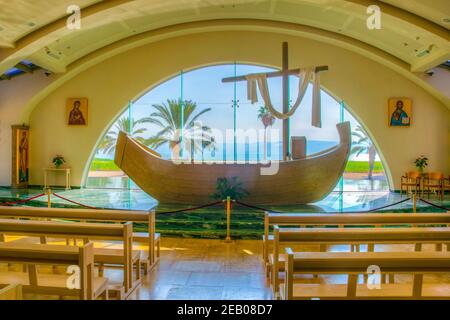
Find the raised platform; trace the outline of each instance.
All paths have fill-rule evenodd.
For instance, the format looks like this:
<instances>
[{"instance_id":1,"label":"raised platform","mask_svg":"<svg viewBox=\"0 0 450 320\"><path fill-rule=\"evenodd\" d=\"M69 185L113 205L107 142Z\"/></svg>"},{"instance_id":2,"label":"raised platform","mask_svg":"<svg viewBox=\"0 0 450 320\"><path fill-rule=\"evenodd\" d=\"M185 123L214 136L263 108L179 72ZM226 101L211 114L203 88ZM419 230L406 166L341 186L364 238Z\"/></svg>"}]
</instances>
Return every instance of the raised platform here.
<instances>
[{"instance_id":1,"label":"raised platform","mask_svg":"<svg viewBox=\"0 0 450 320\"><path fill-rule=\"evenodd\" d=\"M399 194L386 191L346 191L342 192L333 192L324 199L311 205L279 206L267 206L268 209L290 212L354 212L371 210L394 203L406 198L404 194L402 199ZM144 210L153 207L157 201L141 190L111 189L97 189L85 188L66 191L56 189L53 191L69 199L89 206L105 208L120 209ZM18 189L0 188L0 199L7 199L7 201L11 201L28 198L42 193L42 189ZM412 200L389 208L389 210L412 210ZM450 196L447 195L446 199L442 203L433 196L430 201L445 207L450 207ZM64 205L70 205L70 203L53 196L51 198L52 203ZM160 208L179 208L188 206L160 204ZM430 208L426 203L417 202L418 210ZM35 200L37 202L47 202L46 196Z\"/></svg>"},{"instance_id":2,"label":"raised platform","mask_svg":"<svg viewBox=\"0 0 450 320\"><path fill-rule=\"evenodd\" d=\"M163 237L171 236L176 237L224 239L226 231L226 218L224 206L220 204L216 206L184 212L168 213L173 211L188 208L188 205L177 205L159 204L156 210L157 214L157 231L161 233ZM323 200L310 205L282 206L268 206L264 209L282 212L362 212L384 207L402 200L398 193L366 191L368 192L333 192ZM59 195L78 203L98 208L131 209L145 210L154 207L157 202L142 191L138 190L108 189L80 189L67 191L53 190ZM231 238L236 239L259 239L263 231L263 211L248 208L235 204L232 209L231 224ZM43 193L41 190L22 190L0 189L0 202L24 199ZM413 202L411 200L383 209L384 212L412 212ZM444 212L422 202L417 202L417 212ZM53 206L73 207L77 206L53 195L51 199ZM41 206L47 206L47 197L43 196L26 205ZM448 195L446 201L441 202L432 197L431 201L441 206L450 207L450 200ZM146 226L137 224L134 228L136 232L146 232Z\"/></svg>"}]
</instances>

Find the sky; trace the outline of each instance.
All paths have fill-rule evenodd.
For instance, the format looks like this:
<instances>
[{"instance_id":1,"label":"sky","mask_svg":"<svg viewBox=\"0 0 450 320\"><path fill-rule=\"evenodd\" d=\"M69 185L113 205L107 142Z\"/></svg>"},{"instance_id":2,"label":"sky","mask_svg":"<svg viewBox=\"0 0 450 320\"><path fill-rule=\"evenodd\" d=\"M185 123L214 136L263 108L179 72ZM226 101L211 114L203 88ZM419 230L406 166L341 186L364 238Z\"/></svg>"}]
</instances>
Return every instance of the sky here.
<instances>
[{"instance_id":1,"label":"sky","mask_svg":"<svg viewBox=\"0 0 450 320\"><path fill-rule=\"evenodd\" d=\"M236 64L226 64L206 67L189 71L168 80L149 90L146 94L132 102L132 117L136 119L149 116L153 110L152 105L164 102L168 99L176 99L191 100L197 104L198 112L206 108L213 109L201 117L202 123L223 132L224 137L227 129L233 130L233 101L236 87L236 98L238 106L236 123L238 129L253 129L262 130L263 126L257 115L258 108L264 104L260 94L257 103L253 104L247 99L247 89L246 82L228 83L221 83L223 78L237 75L273 71L274 69L259 66ZM321 94L322 106L322 128L311 127L312 86L310 85L299 108L291 119L291 136L306 136L308 141L323 141L320 145L327 146L332 142L337 143L339 139L335 124L340 123L340 103L323 90ZM272 103L277 110L282 111L282 93L281 78L268 78L270 96ZM290 99L292 104L297 98L299 81L297 77L290 76ZM350 113L345 110L343 120L351 122L352 130L359 124ZM161 129L153 125L146 124L147 131L144 136L149 137ZM272 130L277 130L281 139L282 121L277 119ZM276 146L276 138L272 141ZM127 111L122 115L129 115Z\"/></svg>"}]
</instances>

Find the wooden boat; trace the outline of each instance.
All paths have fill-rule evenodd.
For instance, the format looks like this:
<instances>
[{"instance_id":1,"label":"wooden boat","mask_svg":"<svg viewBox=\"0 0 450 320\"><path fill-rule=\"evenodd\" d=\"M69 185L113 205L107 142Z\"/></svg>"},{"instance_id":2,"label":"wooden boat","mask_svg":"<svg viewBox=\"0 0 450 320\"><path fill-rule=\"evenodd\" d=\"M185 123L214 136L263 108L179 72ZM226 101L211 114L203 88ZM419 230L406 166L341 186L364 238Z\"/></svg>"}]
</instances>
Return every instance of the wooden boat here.
<instances>
[{"instance_id":1,"label":"wooden boat","mask_svg":"<svg viewBox=\"0 0 450 320\"><path fill-rule=\"evenodd\" d=\"M271 164L279 165L278 172L273 175L261 175L261 168L268 168L270 164L254 163L227 163L223 164L193 163L176 164L172 161L162 159L158 153L134 140L125 133L120 132L116 146L115 163L144 191L162 203L178 203L194 205L205 204L212 201L211 196L215 191L217 179L223 177L227 178L238 177L249 194L243 201L255 205L275 204L280 205L312 203L322 199L332 191L344 171L350 151L351 134L349 121L337 124L340 140L339 144L331 148L298 160L280 161Z\"/></svg>"}]
</instances>

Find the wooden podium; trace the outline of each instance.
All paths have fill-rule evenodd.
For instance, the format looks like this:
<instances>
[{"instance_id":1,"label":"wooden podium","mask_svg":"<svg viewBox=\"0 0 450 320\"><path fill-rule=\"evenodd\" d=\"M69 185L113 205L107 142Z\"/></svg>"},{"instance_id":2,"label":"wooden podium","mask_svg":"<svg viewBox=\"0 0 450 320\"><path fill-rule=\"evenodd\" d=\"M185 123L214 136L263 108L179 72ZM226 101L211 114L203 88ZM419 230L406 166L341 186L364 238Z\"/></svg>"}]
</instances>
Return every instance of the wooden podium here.
<instances>
[{"instance_id":1,"label":"wooden podium","mask_svg":"<svg viewBox=\"0 0 450 320\"><path fill-rule=\"evenodd\" d=\"M307 142L306 137L302 136L292 136L291 139L292 158L293 160L302 159L306 158L307 154Z\"/></svg>"}]
</instances>

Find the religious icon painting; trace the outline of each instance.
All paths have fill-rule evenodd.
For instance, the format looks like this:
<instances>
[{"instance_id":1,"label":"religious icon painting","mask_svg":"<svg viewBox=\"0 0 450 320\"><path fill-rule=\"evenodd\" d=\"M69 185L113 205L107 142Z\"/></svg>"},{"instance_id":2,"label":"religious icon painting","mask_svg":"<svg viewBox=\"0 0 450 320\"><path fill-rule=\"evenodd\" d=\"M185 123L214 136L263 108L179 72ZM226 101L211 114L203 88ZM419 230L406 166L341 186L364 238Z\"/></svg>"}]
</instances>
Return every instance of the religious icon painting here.
<instances>
[{"instance_id":1,"label":"religious icon painting","mask_svg":"<svg viewBox=\"0 0 450 320\"><path fill-rule=\"evenodd\" d=\"M13 139L12 144L13 149L12 162L13 166L12 177L12 186L15 188L25 188L28 186L29 174L29 127L27 126L14 125L12 128L13 131L12 136Z\"/></svg>"},{"instance_id":2,"label":"religious icon painting","mask_svg":"<svg viewBox=\"0 0 450 320\"><path fill-rule=\"evenodd\" d=\"M391 98L388 102L388 122L390 127L408 127L411 125L412 117L412 103L411 99L405 98Z\"/></svg>"},{"instance_id":3,"label":"religious icon painting","mask_svg":"<svg viewBox=\"0 0 450 320\"><path fill-rule=\"evenodd\" d=\"M66 104L66 112L67 124L70 126L86 126L88 123L88 98L68 98Z\"/></svg>"}]
</instances>

